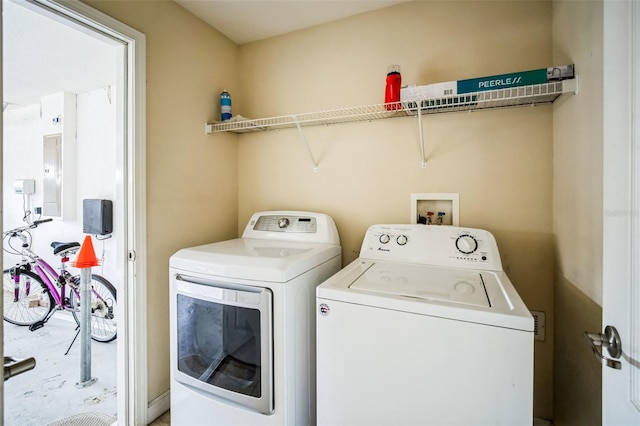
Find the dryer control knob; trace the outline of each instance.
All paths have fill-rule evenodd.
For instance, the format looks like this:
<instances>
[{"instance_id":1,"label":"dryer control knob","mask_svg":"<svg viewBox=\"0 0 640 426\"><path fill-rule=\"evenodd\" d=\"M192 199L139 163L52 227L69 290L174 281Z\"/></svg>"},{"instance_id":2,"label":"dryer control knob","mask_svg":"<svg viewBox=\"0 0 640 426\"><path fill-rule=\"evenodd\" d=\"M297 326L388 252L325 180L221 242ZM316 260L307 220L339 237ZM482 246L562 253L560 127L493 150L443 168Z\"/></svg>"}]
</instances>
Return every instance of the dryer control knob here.
<instances>
[{"instance_id":1,"label":"dryer control knob","mask_svg":"<svg viewBox=\"0 0 640 426\"><path fill-rule=\"evenodd\" d=\"M397 244L402 246L407 244L408 240L407 236L405 235L399 235L396 239Z\"/></svg>"},{"instance_id":2,"label":"dryer control knob","mask_svg":"<svg viewBox=\"0 0 640 426\"><path fill-rule=\"evenodd\" d=\"M278 225L280 229L286 228L289 224L290 222L288 218L282 218L278 219Z\"/></svg>"},{"instance_id":3,"label":"dryer control knob","mask_svg":"<svg viewBox=\"0 0 640 426\"><path fill-rule=\"evenodd\" d=\"M387 244L390 240L390 236L387 234L381 234L379 238L380 243L385 244Z\"/></svg>"},{"instance_id":4,"label":"dryer control knob","mask_svg":"<svg viewBox=\"0 0 640 426\"><path fill-rule=\"evenodd\" d=\"M477 240L472 236L468 234L465 234L458 237L455 243L456 247L461 253L466 254L472 254L477 250L478 246Z\"/></svg>"}]
</instances>

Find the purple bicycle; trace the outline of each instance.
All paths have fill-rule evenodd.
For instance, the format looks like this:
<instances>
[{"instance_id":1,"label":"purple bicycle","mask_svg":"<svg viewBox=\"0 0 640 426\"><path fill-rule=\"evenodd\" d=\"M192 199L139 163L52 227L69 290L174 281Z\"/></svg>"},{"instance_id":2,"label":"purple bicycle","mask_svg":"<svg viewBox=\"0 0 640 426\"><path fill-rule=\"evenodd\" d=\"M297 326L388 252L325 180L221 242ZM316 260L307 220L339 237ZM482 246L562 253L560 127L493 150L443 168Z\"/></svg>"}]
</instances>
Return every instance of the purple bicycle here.
<instances>
[{"instance_id":1,"label":"purple bicycle","mask_svg":"<svg viewBox=\"0 0 640 426\"><path fill-rule=\"evenodd\" d=\"M13 267L3 271L4 311L4 320L15 325L28 326L31 331L42 328L56 311L70 311L78 325L80 308L80 276L71 274L66 268L70 256L77 252L81 245L77 242L52 242L53 253L61 258L59 273L43 259L30 249L32 238L29 230L53 219L36 220L29 225L3 232L4 248L4 251L21 256L21 261ZM91 339L102 342L109 342L115 339L117 334L116 309L116 290L108 280L101 276L92 273L91 328ZM17 238L21 243L20 249L12 246L12 240Z\"/></svg>"}]
</instances>

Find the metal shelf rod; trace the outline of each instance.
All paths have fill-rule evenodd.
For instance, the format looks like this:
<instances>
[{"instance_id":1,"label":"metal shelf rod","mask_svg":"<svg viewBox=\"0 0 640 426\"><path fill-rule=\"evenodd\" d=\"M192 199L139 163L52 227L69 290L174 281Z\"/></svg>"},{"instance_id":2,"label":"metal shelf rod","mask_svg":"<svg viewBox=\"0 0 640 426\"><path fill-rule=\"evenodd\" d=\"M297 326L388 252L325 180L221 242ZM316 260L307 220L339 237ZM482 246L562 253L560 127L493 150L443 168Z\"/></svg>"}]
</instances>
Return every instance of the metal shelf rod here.
<instances>
[{"instance_id":1,"label":"metal shelf rod","mask_svg":"<svg viewBox=\"0 0 640 426\"><path fill-rule=\"evenodd\" d=\"M301 138L306 147L314 167L313 169L314 173L318 173L319 166L317 161L314 156L312 151L306 139L303 131L297 118L297 116L293 115L292 118L294 121L298 129Z\"/></svg>"},{"instance_id":2,"label":"metal shelf rod","mask_svg":"<svg viewBox=\"0 0 640 426\"><path fill-rule=\"evenodd\" d=\"M419 141L421 149L421 166L422 168L426 168L426 160L424 144L423 128L422 119L422 115L421 108L418 108L418 117L419 137Z\"/></svg>"}]
</instances>

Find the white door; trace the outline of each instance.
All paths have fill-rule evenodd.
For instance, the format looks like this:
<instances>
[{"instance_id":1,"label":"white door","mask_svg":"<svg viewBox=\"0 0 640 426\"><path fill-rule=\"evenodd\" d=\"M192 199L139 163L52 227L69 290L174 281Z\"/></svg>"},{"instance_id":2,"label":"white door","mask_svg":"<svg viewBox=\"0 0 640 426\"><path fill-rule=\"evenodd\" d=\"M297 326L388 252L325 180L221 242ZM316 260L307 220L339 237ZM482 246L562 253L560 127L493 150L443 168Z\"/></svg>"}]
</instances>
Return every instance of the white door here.
<instances>
[{"instance_id":1,"label":"white door","mask_svg":"<svg viewBox=\"0 0 640 426\"><path fill-rule=\"evenodd\" d=\"M603 360L603 379L602 400L604 425L640 425L640 139L640 3L633 1L604 1L604 66L603 70L604 82L604 130L603 151L604 165L603 282L603 328L609 326L609 336L605 341L614 340L613 329L618 330L621 353L616 354L616 343L607 348L607 343L596 349L612 361Z\"/></svg>"}]
</instances>

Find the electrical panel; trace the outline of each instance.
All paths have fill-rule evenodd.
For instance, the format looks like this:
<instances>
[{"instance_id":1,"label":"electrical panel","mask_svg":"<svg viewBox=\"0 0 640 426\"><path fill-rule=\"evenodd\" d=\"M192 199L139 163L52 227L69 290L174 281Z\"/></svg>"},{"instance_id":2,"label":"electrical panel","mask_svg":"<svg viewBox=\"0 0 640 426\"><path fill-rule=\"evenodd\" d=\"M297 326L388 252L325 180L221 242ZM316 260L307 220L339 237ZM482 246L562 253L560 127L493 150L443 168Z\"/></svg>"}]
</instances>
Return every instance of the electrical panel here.
<instances>
[{"instance_id":1,"label":"electrical panel","mask_svg":"<svg viewBox=\"0 0 640 426\"><path fill-rule=\"evenodd\" d=\"M62 134L44 136L43 145L43 211L45 216L58 217L62 217L62 188L64 176L62 174Z\"/></svg>"}]
</instances>

